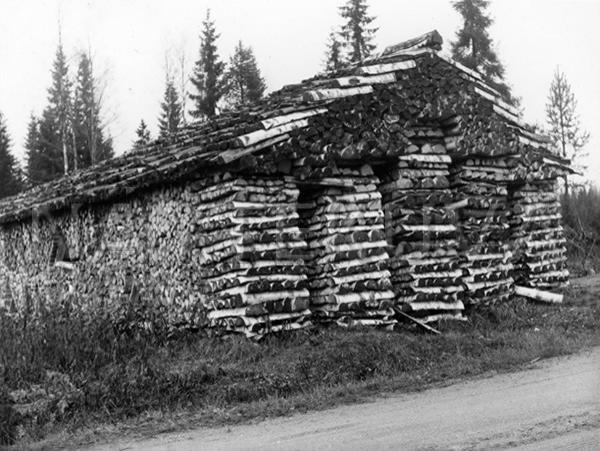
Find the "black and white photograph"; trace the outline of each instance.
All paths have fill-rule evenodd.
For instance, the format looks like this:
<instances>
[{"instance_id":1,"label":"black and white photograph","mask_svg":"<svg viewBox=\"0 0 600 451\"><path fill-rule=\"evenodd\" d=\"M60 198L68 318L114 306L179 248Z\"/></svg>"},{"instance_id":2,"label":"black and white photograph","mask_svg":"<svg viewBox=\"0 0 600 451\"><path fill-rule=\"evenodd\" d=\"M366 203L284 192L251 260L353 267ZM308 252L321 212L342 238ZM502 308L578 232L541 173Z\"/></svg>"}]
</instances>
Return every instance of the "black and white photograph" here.
<instances>
[{"instance_id":1,"label":"black and white photograph","mask_svg":"<svg viewBox=\"0 0 600 451\"><path fill-rule=\"evenodd\" d=\"M0 449L15 450L515 450L600 450L600 0L0 0Z\"/></svg>"}]
</instances>

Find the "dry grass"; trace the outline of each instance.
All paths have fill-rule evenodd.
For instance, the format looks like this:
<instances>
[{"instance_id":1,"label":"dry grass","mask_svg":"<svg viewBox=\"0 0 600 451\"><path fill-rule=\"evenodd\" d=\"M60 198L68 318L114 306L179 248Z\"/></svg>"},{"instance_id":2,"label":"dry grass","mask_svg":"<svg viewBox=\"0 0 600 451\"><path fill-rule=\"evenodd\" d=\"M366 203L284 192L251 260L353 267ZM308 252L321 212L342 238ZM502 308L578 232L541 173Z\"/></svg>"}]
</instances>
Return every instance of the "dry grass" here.
<instances>
[{"instance_id":1,"label":"dry grass","mask_svg":"<svg viewBox=\"0 0 600 451\"><path fill-rule=\"evenodd\" d=\"M494 371L507 371L537 359L575 352L584 347L600 344L600 305L597 301L598 287L592 283L588 288L575 288L564 306L535 305L519 299L487 309L472 310L468 323L441 323L442 336L421 335L418 331L383 332L368 330L317 329L268 338L257 344L236 336L225 340L193 336L146 346L140 355L135 355L135 341L115 360L87 371L74 370L68 374L81 395L65 414L47 423L27 425L23 444L39 440L51 433L55 438L45 442L50 447L68 442L81 444L114 433L147 433L184 428L189 426L226 424L326 407L345 402L352 402L383 391L414 391L436 384Z\"/></svg>"}]
</instances>

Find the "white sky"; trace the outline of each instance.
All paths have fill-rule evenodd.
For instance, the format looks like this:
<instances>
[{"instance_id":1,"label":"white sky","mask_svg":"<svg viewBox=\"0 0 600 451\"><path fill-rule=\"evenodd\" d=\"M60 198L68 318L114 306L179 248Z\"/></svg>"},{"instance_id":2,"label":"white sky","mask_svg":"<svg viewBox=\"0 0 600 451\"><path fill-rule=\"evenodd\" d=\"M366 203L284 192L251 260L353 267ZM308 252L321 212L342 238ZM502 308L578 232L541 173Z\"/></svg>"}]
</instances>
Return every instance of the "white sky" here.
<instances>
[{"instance_id":1,"label":"white sky","mask_svg":"<svg viewBox=\"0 0 600 451\"><path fill-rule=\"evenodd\" d=\"M0 0L0 110L6 118L13 142L13 150L20 159L24 153L23 144L30 113L40 114L46 103L51 67L58 40L58 16L62 22L64 49L75 70L77 52L91 47L97 73L101 73L106 85L106 115L118 155L129 148L139 121L143 118L156 136L159 105L163 94L167 53L173 57L183 50L190 69L198 54L201 23L209 6L221 37L218 43L222 59L227 60L238 39L253 47L260 67L270 90L310 77L321 70L326 39L331 29L339 24L337 7L345 0L8 0ZM513 85L514 94L522 97L527 122L545 123L544 106L554 70L558 65L565 72L579 102L579 111L583 124L592 134L588 177L600 184L600 0L492 0L490 11L496 22L491 30L500 57L506 67L506 80ZM379 49L434 29L441 33L447 44L452 39L461 21L448 0L369 0L370 12L378 18L374 24L380 28L375 39Z\"/></svg>"}]
</instances>

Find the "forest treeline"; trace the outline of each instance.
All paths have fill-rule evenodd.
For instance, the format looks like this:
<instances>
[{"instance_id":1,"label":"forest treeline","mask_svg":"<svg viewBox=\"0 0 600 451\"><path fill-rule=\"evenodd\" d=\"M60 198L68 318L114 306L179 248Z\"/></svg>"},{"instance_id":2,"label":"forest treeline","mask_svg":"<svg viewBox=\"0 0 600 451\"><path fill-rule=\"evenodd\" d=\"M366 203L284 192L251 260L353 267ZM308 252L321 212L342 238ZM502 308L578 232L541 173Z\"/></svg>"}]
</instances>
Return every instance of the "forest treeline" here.
<instances>
[{"instance_id":1,"label":"forest treeline","mask_svg":"<svg viewBox=\"0 0 600 451\"><path fill-rule=\"evenodd\" d=\"M90 51L77 55L74 68L69 67L60 38L52 67L47 103L41 114L30 118L24 145L26 152L23 165L13 155L10 135L0 107L0 198L15 194L24 189L47 182L114 156L113 142L109 132L103 102L104 88L96 75ZM267 87L251 46L239 41L230 57L224 60L217 45L220 37L215 21L208 10L200 25L200 46L190 74L181 73L181 83L167 67L163 96L158 115L158 138L165 140L189 120L206 121L223 112L258 102L265 94ZM458 0L451 3L461 18L461 24L450 46L452 57L471 69L476 70L510 102L518 106L520 100L512 94L510 86L505 80L505 69L495 49L489 30L493 22L488 10L489 0ZM334 71L375 54L376 17L371 14L367 0L346 0L339 8L341 27L331 30L326 40L323 70ZM564 74L557 69L548 98L546 132L552 136L561 155L574 161L579 169L584 169L582 158L590 135L580 127L575 97ZM142 149L153 140L145 118L141 118L132 141L132 149ZM569 181L564 182L568 194Z\"/></svg>"}]
</instances>

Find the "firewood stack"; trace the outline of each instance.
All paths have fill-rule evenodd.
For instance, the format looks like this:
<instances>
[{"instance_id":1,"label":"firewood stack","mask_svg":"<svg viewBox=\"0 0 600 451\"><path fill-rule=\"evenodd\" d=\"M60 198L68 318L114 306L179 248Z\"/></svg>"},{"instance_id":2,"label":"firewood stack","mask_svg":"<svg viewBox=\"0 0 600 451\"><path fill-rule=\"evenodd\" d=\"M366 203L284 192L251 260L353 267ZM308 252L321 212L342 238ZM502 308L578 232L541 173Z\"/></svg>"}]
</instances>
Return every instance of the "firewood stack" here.
<instances>
[{"instance_id":1,"label":"firewood stack","mask_svg":"<svg viewBox=\"0 0 600 451\"><path fill-rule=\"evenodd\" d=\"M399 305L403 310L426 322L450 318L462 318L463 304L461 300L462 292L461 279L462 273L459 265L457 249L458 245L454 212L444 208L453 199L449 189L448 168L451 161L441 140L442 133L438 130L420 130L414 140L414 144L408 147L405 155L399 157L396 169L388 172L381 188L383 195L387 239L393 250L391 261L392 280Z\"/></svg>"},{"instance_id":2,"label":"firewood stack","mask_svg":"<svg viewBox=\"0 0 600 451\"><path fill-rule=\"evenodd\" d=\"M311 323L311 309L318 320L343 324L393 326L393 303L424 321L461 317L465 305L506 299L513 289L513 262L517 262L517 281L532 288L560 286L565 280L564 245L553 183L570 162L551 158L546 140L520 121L519 112L476 72L438 53L443 39L436 31L390 47L373 57L280 89L259 102L185 127L142 148L37 187L0 202L0 232L39 216L55 222L54 215L86 207L100 237L115 235L114 230L127 230L132 258L113 259L115 266L133 265L150 297L168 301L185 297L193 312L199 298L210 327L259 337L270 331L300 328ZM150 238L162 249L178 249L157 253L150 267L139 258L147 251L138 223L151 225ZM132 198L117 216L123 222L96 221L104 206ZM31 263L22 263L18 277L29 279ZM20 245L0 235L0 249ZM89 276L92 291L105 290L103 284ZM83 237L82 248L93 248L97 241ZM102 266L87 260L89 274ZM194 265L186 264L190 252ZM516 259L510 253L516 243Z\"/></svg>"},{"instance_id":3,"label":"firewood stack","mask_svg":"<svg viewBox=\"0 0 600 451\"><path fill-rule=\"evenodd\" d=\"M215 177L214 183L201 189L197 194L204 204L198 207L201 213L196 225L197 250L195 257L203 280L201 284L202 301L207 310L208 326L227 332L239 332L251 337L259 337L266 333L300 328L310 324L309 295L304 257L306 245L299 228L296 204L299 192L295 184L281 178L239 177L233 178L227 174Z\"/></svg>"},{"instance_id":4,"label":"firewood stack","mask_svg":"<svg viewBox=\"0 0 600 451\"><path fill-rule=\"evenodd\" d=\"M543 290L552 290L564 287L568 282L569 273L566 266L566 241L561 223L561 208L557 193L556 179L564 174L565 167L559 162L526 153L520 165L526 175L524 179L525 183L517 185L511 190L510 203L512 210L512 235L516 252L515 259L515 276L517 284Z\"/></svg>"},{"instance_id":5,"label":"firewood stack","mask_svg":"<svg viewBox=\"0 0 600 451\"><path fill-rule=\"evenodd\" d=\"M335 322L344 326L358 325L384 327L395 325L392 308L394 296L387 266L389 258L387 254L381 200L381 195L377 190L379 179L374 175L370 166L366 165L359 169L337 169L339 174L319 181L321 186L314 190L299 204L305 235L310 253L311 270L310 275L311 307L316 319L322 322Z\"/></svg>"},{"instance_id":6,"label":"firewood stack","mask_svg":"<svg viewBox=\"0 0 600 451\"><path fill-rule=\"evenodd\" d=\"M454 148L450 180L455 202L462 202L462 208L459 209L461 233L461 254L463 261L465 300L468 304L492 303L507 300L513 292L514 285L511 247L507 240L510 236L510 211L508 207L508 186L515 178L514 146L498 147L493 145L481 146L482 140L472 141L480 144L471 146L464 144ZM446 132L450 135L461 128L460 119L456 119L455 128ZM467 137L472 133L468 128L471 124L465 124L463 130Z\"/></svg>"}]
</instances>

